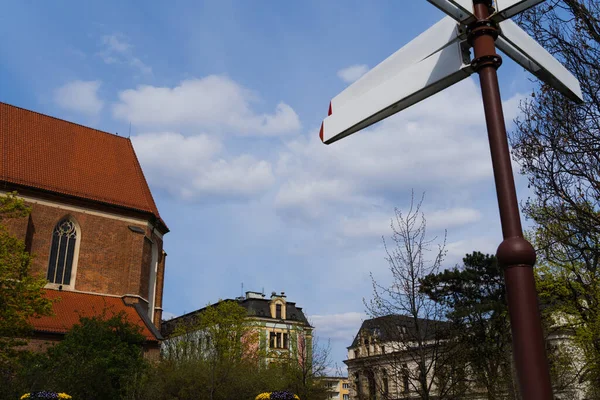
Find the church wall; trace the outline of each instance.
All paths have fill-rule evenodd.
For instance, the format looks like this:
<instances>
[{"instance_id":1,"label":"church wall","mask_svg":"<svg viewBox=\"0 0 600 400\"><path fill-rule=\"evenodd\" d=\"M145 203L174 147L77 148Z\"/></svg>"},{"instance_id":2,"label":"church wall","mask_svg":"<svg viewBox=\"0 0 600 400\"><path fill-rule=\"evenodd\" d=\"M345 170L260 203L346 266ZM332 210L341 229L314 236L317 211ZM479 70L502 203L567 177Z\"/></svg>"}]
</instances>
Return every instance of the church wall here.
<instances>
[{"instance_id":1,"label":"church wall","mask_svg":"<svg viewBox=\"0 0 600 400\"><path fill-rule=\"evenodd\" d=\"M140 265L140 273L138 279L135 281L139 282L138 292L140 293L143 298L148 299L149 288L150 278L150 272L152 257L152 241L146 237L144 241L143 246L142 257L138 261Z\"/></svg>"},{"instance_id":2,"label":"church wall","mask_svg":"<svg viewBox=\"0 0 600 400\"><path fill-rule=\"evenodd\" d=\"M162 315L162 305L164 285L164 277L166 258L167 254L162 250L162 243L161 248L158 268L157 279L156 295L155 316L154 321L156 326L160 330Z\"/></svg>"},{"instance_id":3,"label":"church wall","mask_svg":"<svg viewBox=\"0 0 600 400\"><path fill-rule=\"evenodd\" d=\"M32 265L32 274L46 275L53 231L57 223L66 216L72 216L80 227L80 244L75 285L75 290L117 295L133 294L147 299L148 295L150 252L145 235L152 236L158 243L162 254L162 240L151 232L146 220L105 216L98 212L88 212L58 205L26 201L33 208L30 217L5 221L10 231L22 240L30 242L30 251L35 255ZM133 232L128 226L135 226L142 229L144 233Z\"/></svg>"}]
</instances>

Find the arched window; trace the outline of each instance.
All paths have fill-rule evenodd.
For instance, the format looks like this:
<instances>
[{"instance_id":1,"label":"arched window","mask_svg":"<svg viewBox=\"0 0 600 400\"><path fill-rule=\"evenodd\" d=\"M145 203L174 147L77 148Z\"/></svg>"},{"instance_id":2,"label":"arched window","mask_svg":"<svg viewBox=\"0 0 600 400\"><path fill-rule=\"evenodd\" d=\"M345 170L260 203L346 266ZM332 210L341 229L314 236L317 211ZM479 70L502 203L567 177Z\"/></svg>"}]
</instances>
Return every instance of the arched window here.
<instances>
[{"instance_id":1,"label":"arched window","mask_svg":"<svg viewBox=\"0 0 600 400\"><path fill-rule=\"evenodd\" d=\"M74 221L69 218L65 218L56 225L53 232L47 277L48 281L53 284L62 285L72 285L71 279L76 253L76 247L78 239L78 230Z\"/></svg>"}]
</instances>

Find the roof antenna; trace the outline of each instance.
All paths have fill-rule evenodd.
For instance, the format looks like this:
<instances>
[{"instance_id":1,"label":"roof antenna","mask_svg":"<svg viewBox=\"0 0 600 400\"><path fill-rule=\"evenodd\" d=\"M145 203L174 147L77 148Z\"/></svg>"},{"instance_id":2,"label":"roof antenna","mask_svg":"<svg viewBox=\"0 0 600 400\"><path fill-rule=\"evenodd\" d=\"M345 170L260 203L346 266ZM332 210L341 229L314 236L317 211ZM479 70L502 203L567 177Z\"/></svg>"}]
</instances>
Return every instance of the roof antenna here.
<instances>
[{"instance_id":1,"label":"roof antenna","mask_svg":"<svg viewBox=\"0 0 600 400\"><path fill-rule=\"evenodd\" d=\"M244 295L243 286L243 281L241 284L241 297L245 296Z\"/></svg>"},{"instance_id":2,"label":"roof antenna","mask_svg":"<svg viewBox=\"0 0 600 400\"><path fill-rule=\"evenodd\" d=\"M128 138L130 138L131 134L131 122L130 120L129 129L129 133Z\"/></svg>"}]
</instances>

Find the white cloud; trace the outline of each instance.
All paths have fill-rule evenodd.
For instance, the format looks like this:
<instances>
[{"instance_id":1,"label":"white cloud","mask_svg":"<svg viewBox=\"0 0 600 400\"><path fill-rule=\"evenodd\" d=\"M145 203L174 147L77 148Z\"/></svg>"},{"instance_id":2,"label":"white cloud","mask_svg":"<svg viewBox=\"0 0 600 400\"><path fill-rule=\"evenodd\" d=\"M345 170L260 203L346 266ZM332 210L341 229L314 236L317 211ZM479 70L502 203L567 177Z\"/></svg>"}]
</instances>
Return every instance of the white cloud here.
<instances>
[{"instance_id":1,"label":"white cloud","mask_svg":"<svg viewBox=\"0 0 600 400\"><path fill-rule=\"evenodd\" d=\"M324 315L313 315L309 317L310 321L315 327L315 334L321 338L330 339L333 341L340 341L347 342L347 345L350 345L354 337L358 331L362 323L362 321L369 318L364 313L354 312L349 312L345 313Z\"/></svg>"},{"instance_id":2,"label":"white cloud","mask_svg":"<svg viewBox=\"0 0 600 400\"><path fill-rule=\"evenodd\" d=\"M473 223L479 221L481 218L481 212L475 209L460 207L459 208L455 208L443 210L436 210L432 212L426 211L425 215L427 222L427 229L435 231L435 230L448 229Z\"/></svg>"},{"instance_id":3,"label":"white cloud","mask_svg":"<svg viewBox=\"0 0 600 400\"><path fill-rule=\"evenodd\" d=\"M109 51L119 53L124 53L130 50L131 46L122 35L114 34L112 35L107 35L103 36L102 41L103 43Z\"/></svg>"},{"instance_id":4,"label":"white cloud","mask_svg":"<svg viewBox=\"0 0 600 400\"><path fill-rule=\"evenodd\" d=\"M77 112L92 116L99 114L103 107L103 102L98 96L98 91L101 85L101 81L88 81L74 80L55 90L54 95L55 102L61 107L68 110Z\"/></svg>"},{"instance_id":5,"label":"white cloud","mask_svg":"<svg viewBox=\"0 0 600 400\"><path fill-rule=\"evenodd\" d=\"M278 135L299 131L300 123L298 116L290 106L282 102L278 104L273 113L257 113L251 107L251 103L256 101L256 96L251 92L227 77L212 75L199 79L184 80L176 87L160 87L145 85L119 93L119 102L114 106L113 111L115 117L141 126L182 127L206 129L213 131L226 131L239 134Z\"/></svg>"},{"instance_id":6,"label":"white cloud","mask_svg":"<svg viewBox=\"0 0 600 400\"><path fill-rule=\"evenodd\" d=\"M146 64L133 54L133 47L125 36L117 33L110 35L106 35L102 37L102 44L105 48L98 54L106 64L123 64L128 65L143 74L148 75L152 74L152 68L146 65Z\"/></svg>"},{"instance_id":7,"label":"white cloud","mask_svg":"<svg viewBox=\"0 0 600 400\"><path fill-rule=\"evenodd\" d=\"M389 212L375 212L365 213L358 217L351 217L345 216L340 219L340 232L345 236L351 238L389 236L391 233L391 222L394 217L393 211L390 207ZM426 220L428 231L432 232L462 226L476 222L481 219L481 214L478 210L470 208L451 208L453 209L423 210Z\"/></svg>"},{"instance_id":8,"label":"white cloud","mask_svg":"<svg viewBox=\"0 0 600 400\"><path fill-rule=\"evenodd\" d=\"M379 212L374 214L366 214L363 216L356 218L352 218L345 216L341 218L339 228L342 234L346 237L352 238L369 237L380 237L390 234L390 227L392 212L387 215L383 215Z\"/></svg>"},{"instance_id":9,"label":"white cloud","mask_svg":"<svg viewBox=\"0 0 600 400\"><path fill-rule=\"evenodd\" d=\"M320 214L331 213L342 204L351 204L368 209L383 205L390 208L389 200L394 193L410 193L411 188L437 193L447 192L449 196L460 190L468 190L484 180L493 178L484 118L479 89L473 80L469 79L448 89L401 113L339 142L326 146L321 143L316 130L307 138L301 138L288 142L277 164L276 173L289 183L281 187L277 196L276 206L284 215L314 216L317 209ZM457 199L456 203L444 206L453 212L447 215L429 215L432 224L451 225L459 221L466 223L477 221L480 217L476 211L465 209L463 204ZM506 112L507 122L515 116ZM353 213L364 214L365 210L360 211L355 209ZM512 99L507 103L512 104L516 101Z\"/></svg>"},{"instance_id":10,"label":"white cloud","mask_svg":"<svg viewBox=\"0 0 600 400\"><path fill-rule=\"evenodd\" d=\"M329 179L315 179L311 181L305 180L293 180L283 184L277 194L275 200L275 206L279 211L284 213L288 210L296 210L303 218L314 219L321 217L329 208L333 207L338 208L344 205L349 205L370 204L373 200L355 193L349 182L341 180Z\"/></svg>"},{"instance_id":11,"label":"white cloud","mask_svg":"<svg viewBox=\"0 0 600 400\"><path fill-rule=\"evenodd\" d=\"M162 319L165 320L169 320L173 318L177 317L177 315L173 313L167 311L163 311L162 315Z\"/></svg>"},{"instance_id":12,"label":"white cloud","mask_svg":"<svg viewBox=\"0 0 600 400\"><path fill-rule=\"evenodd\" d=\"M357 80L368 71L368 66L363 64L358 65L353 65L346 68L342 69L337 72L338 77L347 83L351 83Z\"/></svg>"},{"instance_id":13,"label":"white cloud","mask_svg":"<svg viewBox=\"0 0 600 400\"><path fill-rule=\"evenodd\" d=\"M179 197L190 200L201 200L209 196L232 198L248 197L262 193L272 185L274 180L270 163L247 155L228 157L223 153L223 146L218 139L204 134L186 137L178 133L165 132L138 135L131 138L140 162L151 185L162 188Z\"/></svg>"},{"instance_id":14,"label":"white cloud","mask_svg":"<svg viewBox=\"0 0 600 400\"><path fill-rule=\"evenodd\" d=\"M448 264L459 263L465 255L474 251L478 251L489 254L494 254L502 240L500 234L498 237L490 236L482 236L460 240L449 243L446 245L447 255L446 259L450 262ZM452 265L446 265L449 267Z\"/></svg>"}]
</instances>

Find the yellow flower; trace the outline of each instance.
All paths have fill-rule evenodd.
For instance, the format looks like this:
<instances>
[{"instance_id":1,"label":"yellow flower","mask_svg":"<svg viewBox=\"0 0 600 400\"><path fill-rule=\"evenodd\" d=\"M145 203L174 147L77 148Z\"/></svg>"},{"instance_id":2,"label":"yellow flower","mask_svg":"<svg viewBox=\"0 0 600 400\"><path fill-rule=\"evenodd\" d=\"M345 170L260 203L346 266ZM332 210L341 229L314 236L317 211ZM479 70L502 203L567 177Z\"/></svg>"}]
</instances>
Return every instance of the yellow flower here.
<instances>
[{"instance_id":1,"label":"yellow flower","mask_svg":"<svg viewBox=\"0 0 600 400\"><path fill-rule=\"evenodd\" d=\"M72 399L72 396L69 395L65 393L58 393L58 395L59 399L63 399L67 400Z\"/></svg>"},{"instance_id":2,"label":"yellow flower","mask_svg":"<svg viewBox=\"0 0 600 400\"><path fill-rule=\"evenodd\" d=\"M268 393L262 393L258 395L255 399L256 400L269 400L270 398L270 392L266 392Z\"/></svg>"},{"instance_id":3,"label":"yellow flower","mask_svg":"<svg viewBox=\"0 0 600 400\"><path fill-rule=\"evenodd\" d=\"M30 395L31 394L28 393L24 394L24 395L20 397L20 400L26 399L30 397Z\"/></svg>"}]
</instances>

